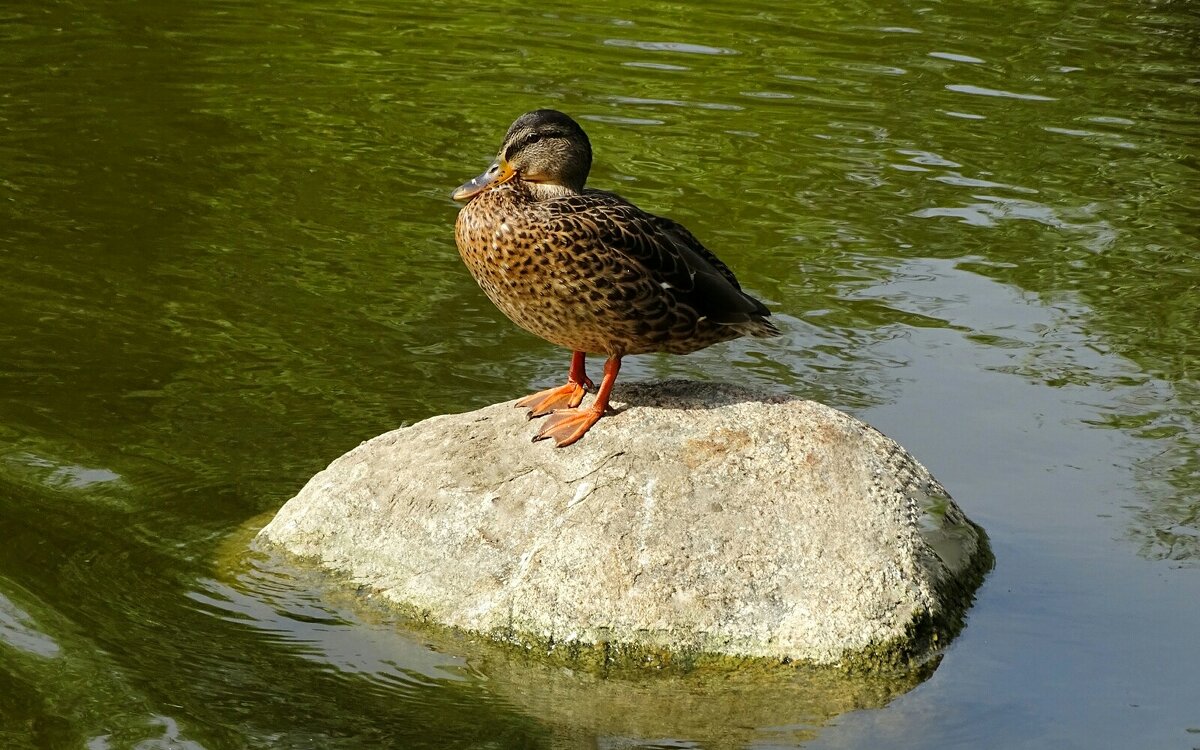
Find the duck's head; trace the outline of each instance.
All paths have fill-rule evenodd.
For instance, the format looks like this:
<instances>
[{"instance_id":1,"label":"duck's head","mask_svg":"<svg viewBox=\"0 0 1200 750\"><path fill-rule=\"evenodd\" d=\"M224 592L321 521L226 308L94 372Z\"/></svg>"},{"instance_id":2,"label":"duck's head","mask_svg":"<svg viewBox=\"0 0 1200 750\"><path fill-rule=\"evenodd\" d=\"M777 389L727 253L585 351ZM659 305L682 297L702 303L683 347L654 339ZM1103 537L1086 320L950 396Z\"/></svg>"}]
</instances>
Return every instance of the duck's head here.
<instances>
[{"instance_id":1,"label":"duck's head","mask_svg":"<svg viewBox=\"0 0 1200 750\"><path fill-rule=\"evenodd\" d=\"M556 110L542 109L521 115L509 128L496 159L485 172L460 186L451 195L457 201L467 201L487 189L514 180L520 180L528 184L539 197L572 194L582 190L590 170L592 155L589 139L580 126L570 117Z\"/></svg>"}]
</instances>

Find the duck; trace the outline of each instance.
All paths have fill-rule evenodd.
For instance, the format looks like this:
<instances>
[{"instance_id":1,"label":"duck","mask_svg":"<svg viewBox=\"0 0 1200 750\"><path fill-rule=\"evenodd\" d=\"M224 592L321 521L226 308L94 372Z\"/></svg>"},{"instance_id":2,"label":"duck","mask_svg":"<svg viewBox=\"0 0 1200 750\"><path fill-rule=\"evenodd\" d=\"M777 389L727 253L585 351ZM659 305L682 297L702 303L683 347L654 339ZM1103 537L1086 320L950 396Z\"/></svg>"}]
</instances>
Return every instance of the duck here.
<instances>
[{"instance_id":1,"label":"duck","mask_svg":"<svg viewBox=\"0 0 1200 750\"><path fill-rule=\"evenodd\" d=\"M494 161L484 172L453 190L452 199L463 203L455 222L455 239L461 258L485 295L513 324L572 353L566 384L520 398L514 405L529 410L529 418L548 417L532 440L553 439L558 448L578 442L606 413L623 357L654 352L685 354L743 336L768 337L780 335L765 304L742 290L732 270L680 223L643 210L614 193L585 186L593 163L589 137L573 118L551 108L524 113L510 125ZM587 354L606 356L599 388L586 374ZM581 407L586 393L596 393L591 406Z\"/></svg>"}]
</instances>

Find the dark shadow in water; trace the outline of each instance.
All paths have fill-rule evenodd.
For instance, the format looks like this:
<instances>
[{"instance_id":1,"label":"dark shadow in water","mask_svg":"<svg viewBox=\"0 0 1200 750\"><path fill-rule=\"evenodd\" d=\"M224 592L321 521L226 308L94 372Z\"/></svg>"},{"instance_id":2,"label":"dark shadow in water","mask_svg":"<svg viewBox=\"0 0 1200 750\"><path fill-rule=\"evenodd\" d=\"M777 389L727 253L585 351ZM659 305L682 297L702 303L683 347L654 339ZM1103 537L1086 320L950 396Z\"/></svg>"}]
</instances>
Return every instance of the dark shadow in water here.
<instances>
[{"instance_id":1,"label":"dark shadow in water","mask_svg":"<svg viewBox=\"0 0 1200 750\"><path fill-rule=\"evenodd\" d=\"M708 410L743 403L781 403L796 399L777 388L770 389L717 382L700 382L689 380L678 379L653 382L618 384L614 387L611 414L618 414L631 407L651 407L659 409L684 410Z\"/></svg>"}]
</instances>

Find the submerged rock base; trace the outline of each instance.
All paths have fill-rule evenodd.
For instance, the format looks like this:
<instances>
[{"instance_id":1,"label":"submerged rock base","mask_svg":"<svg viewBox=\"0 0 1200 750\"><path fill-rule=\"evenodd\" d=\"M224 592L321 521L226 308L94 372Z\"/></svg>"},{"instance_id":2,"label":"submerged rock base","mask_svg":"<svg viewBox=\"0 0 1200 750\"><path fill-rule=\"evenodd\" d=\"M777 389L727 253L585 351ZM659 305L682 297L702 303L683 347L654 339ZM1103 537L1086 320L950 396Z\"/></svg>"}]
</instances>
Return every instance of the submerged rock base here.
<instances>
[{"instance_id":1,"label":"submerged rock base","mask_svg":"<svg viewBox=\"0 0 1200 750\"><path fill-rule=\"evenodd\" d=\"M676 381L623 387L615 395L616 413L602 419L581 442L564 449L529 441L537 426L509 402L462 414L435 417L364 442L315 476L259 534L259 541L308 558L425 620L542 651L569 662L594 666L766 662L885 668L929 656L954 633L991 558L982 531L968 521L941 486L898 444L858 420L818 403L728 385Z\"/></svg>"}]
</instances>

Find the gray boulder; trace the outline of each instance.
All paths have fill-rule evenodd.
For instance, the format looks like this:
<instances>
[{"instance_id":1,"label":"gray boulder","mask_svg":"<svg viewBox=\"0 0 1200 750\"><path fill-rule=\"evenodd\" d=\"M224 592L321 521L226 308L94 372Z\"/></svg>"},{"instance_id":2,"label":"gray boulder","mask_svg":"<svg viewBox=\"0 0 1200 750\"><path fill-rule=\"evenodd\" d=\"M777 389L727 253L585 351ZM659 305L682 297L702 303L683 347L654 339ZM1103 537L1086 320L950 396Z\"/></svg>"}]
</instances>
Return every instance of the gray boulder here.
<instances>
[{"instance_id":1,"label":"gray boulder","mask_svg":"<svg viewBox=\"0 0 1200 750\"><path fill-rule=\"evenodd\" d=\"M258 542L307 558L422 620L480 634L584 666L801 662L857 668L885 667L928 657L954 633L991 558L983 531L968 521L943 488L898 444L853 417L813 402L727 385L676 381L618 387L611 413L578 443L563 449L529 441L537 427L509 403L429 419L364 442L316 475L260 532Z\"/></svg>"}]
</instances>

